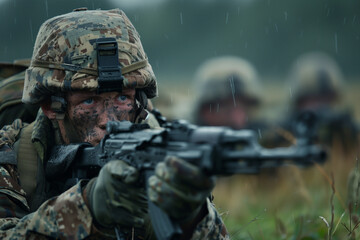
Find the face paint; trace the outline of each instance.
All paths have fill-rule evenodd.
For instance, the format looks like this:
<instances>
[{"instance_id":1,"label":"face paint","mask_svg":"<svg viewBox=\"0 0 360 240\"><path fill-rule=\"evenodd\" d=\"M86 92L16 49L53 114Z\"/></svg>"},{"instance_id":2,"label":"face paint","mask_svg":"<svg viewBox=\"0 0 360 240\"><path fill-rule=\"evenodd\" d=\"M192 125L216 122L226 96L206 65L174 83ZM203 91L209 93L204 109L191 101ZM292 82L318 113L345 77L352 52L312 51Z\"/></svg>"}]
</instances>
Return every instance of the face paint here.
<instances>
[{"instance_id":1,"label":"face paint","mask_svg":"<svg viewBox=\"0 0 360 240\"><path fill-rule=\"evenodd\" d=\"M71 143L74 138L70 138L69 136L74 134L68 131L75 131L77 136L77 141L88 142L93 145L97 145L106 133L106 123L109 121L119 121L123 120L134 121L136 108L135 101L135 89L124 89L121 93L115 92L109 92L97 94L95 92L85 91L69 93L67 97L68 106L67 113L68 122L64 126L64 134L62 134L64 139L68 138Z\"/></svg>"}]
</instances>

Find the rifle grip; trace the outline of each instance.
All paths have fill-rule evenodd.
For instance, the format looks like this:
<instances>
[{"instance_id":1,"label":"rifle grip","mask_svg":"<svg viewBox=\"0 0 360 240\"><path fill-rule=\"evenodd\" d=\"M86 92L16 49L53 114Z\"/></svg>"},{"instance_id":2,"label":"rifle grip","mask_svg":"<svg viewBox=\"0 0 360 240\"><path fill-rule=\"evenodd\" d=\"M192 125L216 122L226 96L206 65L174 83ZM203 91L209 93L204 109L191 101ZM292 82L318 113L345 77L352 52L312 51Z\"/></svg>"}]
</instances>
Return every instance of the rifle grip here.
<instances>
[{"instance_id":1,"label":"rifle grip","mask_svg":"<svg viewBox=\"0 0 360 240\"><path fill-rule=\"evenodd\" d=\"M181 234L182 234L182 231L179 225L171 220L169 216L160 208L152 202L153 201L148 200L148 209L151 222L155 233L158 240L174 240L179 239ZM146 187L148 190L148 181L147 181L150 176L154 174L152 170L147 170L146 172L145 170L146 180Z\"/></svg>"}]
</instances>

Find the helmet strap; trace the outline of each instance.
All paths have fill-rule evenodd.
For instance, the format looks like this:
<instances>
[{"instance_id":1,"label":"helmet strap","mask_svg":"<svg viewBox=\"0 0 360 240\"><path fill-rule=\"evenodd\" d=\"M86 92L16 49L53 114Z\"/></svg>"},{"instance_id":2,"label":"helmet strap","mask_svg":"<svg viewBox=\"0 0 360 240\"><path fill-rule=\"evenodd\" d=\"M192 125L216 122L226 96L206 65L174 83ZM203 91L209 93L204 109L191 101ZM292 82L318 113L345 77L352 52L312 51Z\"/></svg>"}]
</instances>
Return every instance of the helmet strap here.
<instances>
[{"instance_id":1,"label":"helmet strap","mask_svg":"<svg viewBox=\"0 0 360 240\"><path fill-rule=\"evenodd\" d=\"M139 102L141 106L143 106L144 109L147 109L148 101L147 94L146 96L145 92L139 89L136 90L135 99Z\"/></svg>"},{"instance_id":2,"label":"helmet strap","mask_svg":"<svg viewBox=\"0 0 360 240\"><path fill-rule=\"evenodd\" d=\"M136 91L135 100L136 104L135 117L135 123L139 123L144 120L148 117L148 111L145 110L147 106L147 98L144 92L140 90L138 90ZM141 97L140 97L142 94L138 92L141 92L145 95ZM144 102L145 100L145 104Z\"/></svg>"},{"instance_id":3,"label":"helmet strap","mask_svg":"<svg viewBox=\"0 0 360 240\"><path fill-rule=\"evenodd\" d=\"M56 115L56 119L64 119L67 106L67 103L65 99L61 96L51 96L51 109Z\"/></svg>"}]
</instances>

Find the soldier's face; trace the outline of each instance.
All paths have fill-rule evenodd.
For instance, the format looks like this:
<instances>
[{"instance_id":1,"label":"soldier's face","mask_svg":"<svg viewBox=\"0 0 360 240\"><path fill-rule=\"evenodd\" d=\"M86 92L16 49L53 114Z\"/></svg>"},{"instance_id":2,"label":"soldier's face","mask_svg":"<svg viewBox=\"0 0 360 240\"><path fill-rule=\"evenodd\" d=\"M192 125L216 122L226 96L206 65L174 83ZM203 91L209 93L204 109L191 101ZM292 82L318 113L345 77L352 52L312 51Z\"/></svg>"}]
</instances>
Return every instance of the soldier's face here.
<instances>
[{"instance_id":1,"label":"soldier's face","mask_svg":"<svg viewBox=\"0 0 360 240\"><path fill-rule=\"evenodd\" d=\"M238 101L234 104L233 98L229 98L205 104L201 107L200 112L201 121L204 125L213 126L227 126L231 127L235 129L240 129L246 127L248 118L249 116L250 110L246 104L240 101Z\"/></svg>"},{"instance_id":2,"label":"soldier's face","mask_svg":"<svg viewBox=\"0 0 360 240\"><path fill-rule=\"evenodd\" d=\"M297 104L297 109L300 110L317 110L323 108L329 107L333 107L336 101L336 97L333 95L327 94L329 95L319 95L311 96L301 99Z\"/></svg>"},{"instance_id":3,"label":"soldier's face","mask_svg":"<svg viewBox=\"0 0 360 240\"><path fill-rule=\"evenodd\" d=\"M66 143L74 142L73 138L74 134L68 131L75 131L77 140L83 142L88 142L93 145L97 145L106 133L106 123L109 121L118 121L123 120L134 121L136 108L135 105L135 89L124 89L121 93L117 92L110 92L98 94L88 91L75 92L67 94L67 100L68 106L66 119L63 124L63 129L60 128L63 138Z\"/></svg>"}]
</instances>

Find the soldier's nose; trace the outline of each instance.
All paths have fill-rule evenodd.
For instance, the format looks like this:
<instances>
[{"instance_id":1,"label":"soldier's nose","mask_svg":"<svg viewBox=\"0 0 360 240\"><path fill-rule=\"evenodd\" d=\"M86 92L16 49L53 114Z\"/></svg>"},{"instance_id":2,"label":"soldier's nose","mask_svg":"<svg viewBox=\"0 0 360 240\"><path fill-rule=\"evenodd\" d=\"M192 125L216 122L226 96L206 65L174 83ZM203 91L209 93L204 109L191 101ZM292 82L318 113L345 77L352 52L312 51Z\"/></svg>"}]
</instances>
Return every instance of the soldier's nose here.
<instances>
[{"instance_id":1,"label":"soldier's nose","mask_svg":"<svg viewBox=\"0 0 360 240\"><path fill-rule=\"evenodd\" d=\"M113 113L104 112L103 114L99 115L98 122L99 127L103 129L106 129L106 126L107 122L111 121L115 121L116 119Z\"/></svg>"}]
</instances>

